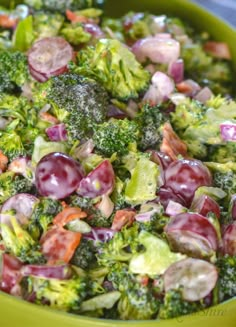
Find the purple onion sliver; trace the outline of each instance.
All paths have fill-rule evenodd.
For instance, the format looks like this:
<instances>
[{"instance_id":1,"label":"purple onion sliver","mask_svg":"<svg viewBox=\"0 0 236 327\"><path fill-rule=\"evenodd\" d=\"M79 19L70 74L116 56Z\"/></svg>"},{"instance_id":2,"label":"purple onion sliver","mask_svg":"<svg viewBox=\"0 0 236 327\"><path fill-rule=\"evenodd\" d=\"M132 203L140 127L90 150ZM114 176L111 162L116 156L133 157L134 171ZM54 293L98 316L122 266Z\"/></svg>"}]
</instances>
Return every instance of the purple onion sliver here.
<instances>
[{"instance_id":1,"label":"purple onion sliver","mask_svg":"<svg viewBox=\"0 0 236 327\"><path fill-rule=\"evenodd\" d=\"M233 220L236 220L236 194L234 194L231 198L230 209L231 207L231 216Z\"/></svg>"},{"instance_id":2,"label":"purple onion sliver","mask_svg":"<svg viewBox=\"0 0 236 327\"><path fill-rule=\"evenodd\" d=\"M83 238L94 241L94 243L99 242L107 242L112 239L116 232L116 231L109 228L95 227L94 227L91 232L84 234L83 233Z\"/></svg>"},{"instance_id":3,"label":"purple onion sliver","mask_svg":"<svg viewBox=\"0 0 236 327\"><path fill-rule=\"evenodd\" d=\"M88 33L90 34L97 39L104 37L105 34L104 33L101 29L97 24L87 23L85 23L84 26L84 30Z\"/></svg>"},{"instance_id":4,"label":"purple onion sliver","mask_svg":"<svg viewBox=\"0 0 236 327\"><path fill-rule=\"evenodd\" d=\"M62 124L53 125L46 129L46 133L50 140L53 141L58 142L62 141L66 141L67 139L67 133L66 129L65 124L61 123Z\"/></svg>"},{"instance_id":5,"label":"purple onion sliver","mask_svg":"<svg viewBox=\"0 0 236 327\"><path fill-rule=\"evenodd\" d=\"M205 87L201 89L194 97L195 99L204 104L210 99L213 95L212 91L207 87Z\"/></svg>"},{"instance_id":6,"label":"purple onion sliver","mask_svg":"<svg viewBox=\"0 0 236 327\"><path fill-rule=\"evenodd\" d=\"M165 213L170 216L174 216L176 215L184 212L188 210L185 207L179 203L172 200L170 200L166 208Z\"/></svg>"},{"instance_id":7,"label":"purple onion sliver","mask_svg":"<svg viewBox=\"0 0 236 327\"><path fill-rule=\"evenodd\" d=\"M71 269L69 265L57 265L53 266L41 265L26 265L21 268L21 274L24 276L33 276L45 278L52 278L61 280L68 279L71 277L72 273Z\"/></svg>"},{"instance_id":8,"label":"purple onion sliver","mask_svg":"<svg viewBox=\"0 0 236 327\"><path fill-rule=\"evenodd\" d=\"M220 124L220 130L221 138L225 141L236 141L236 124L230 122L227 122Z\"/></svg>"},{"instance_id":9,"label":"purple onion sliver","mask_svg":"<svg viewBox=\"0 0 236 327\"><path fill-rule=\"evenodd\" d=\"M175 82L175 83L179 83L183 81L184 75L184 64L183 59L177 59L179 60L170 63L168 69L168 74L172 77Z\"/></svg>"}]
</instances>

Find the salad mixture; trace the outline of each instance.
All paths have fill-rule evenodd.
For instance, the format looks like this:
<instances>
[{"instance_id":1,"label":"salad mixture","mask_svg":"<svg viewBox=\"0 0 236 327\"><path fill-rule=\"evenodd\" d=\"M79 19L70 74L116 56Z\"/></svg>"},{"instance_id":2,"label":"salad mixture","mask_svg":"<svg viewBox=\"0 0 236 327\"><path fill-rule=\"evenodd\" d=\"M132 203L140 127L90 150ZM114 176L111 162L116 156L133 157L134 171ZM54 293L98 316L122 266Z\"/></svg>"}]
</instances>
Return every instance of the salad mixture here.
<instances>
[{"instance_id":1,"label":"salad mixture","mask_svg":"<svg viewBox=\"0 0 236 327\"><path fill-rule=\"evenodd\" d=\"M214 42L206 32L198 33L180 19L151 13L130 12L119 18L106 17L101 8L102 0L25 0L23 4L8 9L0 7L0 259L0 287L2 291L36 304L82 315L111 319L131 320L172 318L202 310L236 296L236 103L233 99L231 58L229 48L224 42Z\"/></svg>"}]
</instances>

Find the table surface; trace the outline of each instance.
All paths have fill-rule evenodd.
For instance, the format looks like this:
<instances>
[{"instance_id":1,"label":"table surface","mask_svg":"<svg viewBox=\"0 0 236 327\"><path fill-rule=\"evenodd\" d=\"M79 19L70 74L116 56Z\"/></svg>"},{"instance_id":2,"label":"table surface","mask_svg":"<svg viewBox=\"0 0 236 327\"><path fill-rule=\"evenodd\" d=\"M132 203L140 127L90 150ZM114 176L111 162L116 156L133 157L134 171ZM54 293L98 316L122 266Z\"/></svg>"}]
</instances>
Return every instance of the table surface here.
<instances>
[{"instance_id":1,"label":"table surface","mask_svg":"<svg viewBox=\"0 0 236 327\"><path fill-rule=\"evenodd\" d=\"M236 28L236 0L191 0L194 2L206 8L210 11L211 11L218 16L222 17L225 21L232 25Z\"/></svg>"}]
</instances>

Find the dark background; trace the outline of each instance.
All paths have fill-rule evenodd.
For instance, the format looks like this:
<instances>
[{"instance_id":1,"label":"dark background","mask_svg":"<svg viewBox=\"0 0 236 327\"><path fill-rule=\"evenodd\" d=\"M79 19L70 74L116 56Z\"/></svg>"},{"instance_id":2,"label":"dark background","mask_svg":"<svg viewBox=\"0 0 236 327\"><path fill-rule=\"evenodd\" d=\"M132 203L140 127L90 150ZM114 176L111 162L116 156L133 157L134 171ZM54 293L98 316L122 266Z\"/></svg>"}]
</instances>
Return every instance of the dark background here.
<instances>
[{"instance_id":1,"label":"dark background","mask_svg":"<svg viewBox=\"0 0 236 327\"><path fill-rule=\"evenodd\" d=\"M218 16L222 17L225 21L232 25L236 28L236 0L191 0L194 2L206 8L210 11L211 11Z\"/></svg>"}]
</instances>

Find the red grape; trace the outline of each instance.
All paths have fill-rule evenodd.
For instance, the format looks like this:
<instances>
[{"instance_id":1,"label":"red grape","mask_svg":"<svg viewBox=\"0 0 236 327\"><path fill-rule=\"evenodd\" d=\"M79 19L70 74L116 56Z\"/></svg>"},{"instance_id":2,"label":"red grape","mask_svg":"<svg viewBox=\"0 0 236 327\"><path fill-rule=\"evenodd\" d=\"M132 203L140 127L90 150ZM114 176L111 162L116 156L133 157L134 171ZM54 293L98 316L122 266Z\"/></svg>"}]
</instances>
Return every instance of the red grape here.
<instances>
[{"instance_id":1,"label":"red grape","mask_svg":"<svg viewBox=\"0 0 236 327\"><path fill-rule=\"evenodd\" d=\"M212 183L212 178L210 173L207 167L201 162L197 160L182 159L173 162L169 165L165 172L165 188L170 188L175 194L184 198L188 206L190 206L193 198L194 194L198 187L203 186L210 186Z\"/></svg>"},{"instance_id":2,"label":"red grape","mask_svg":"<svg viewBox=\"0 0 236 327\"><path fill-rule=\"evenodd\" d=\"M35 176L36 180L36 186L38 191L42 196L46 196L57 199L62 199L72 194L78 187L80 182L83 177L82 170L78 162L77 162L72 158L63 153L53 152L43 157L39 162L36 168L36 172Z\"/></svg>"},{"instance_id":3,"label":"red grape","mask_svg":"<svg viewBox=\"0 0 236 327\"><path fill-rule=\"evenodd\" d=\"M202 258L211 256L213 252L217 250L218 246L218 240L216 231L214 227L210 221L206 218L196 213L183 213L175 216L171 218L168 224L166 225L165 230L168 240L174 250L196 257Z\"/></svg>"}]
</instances>

